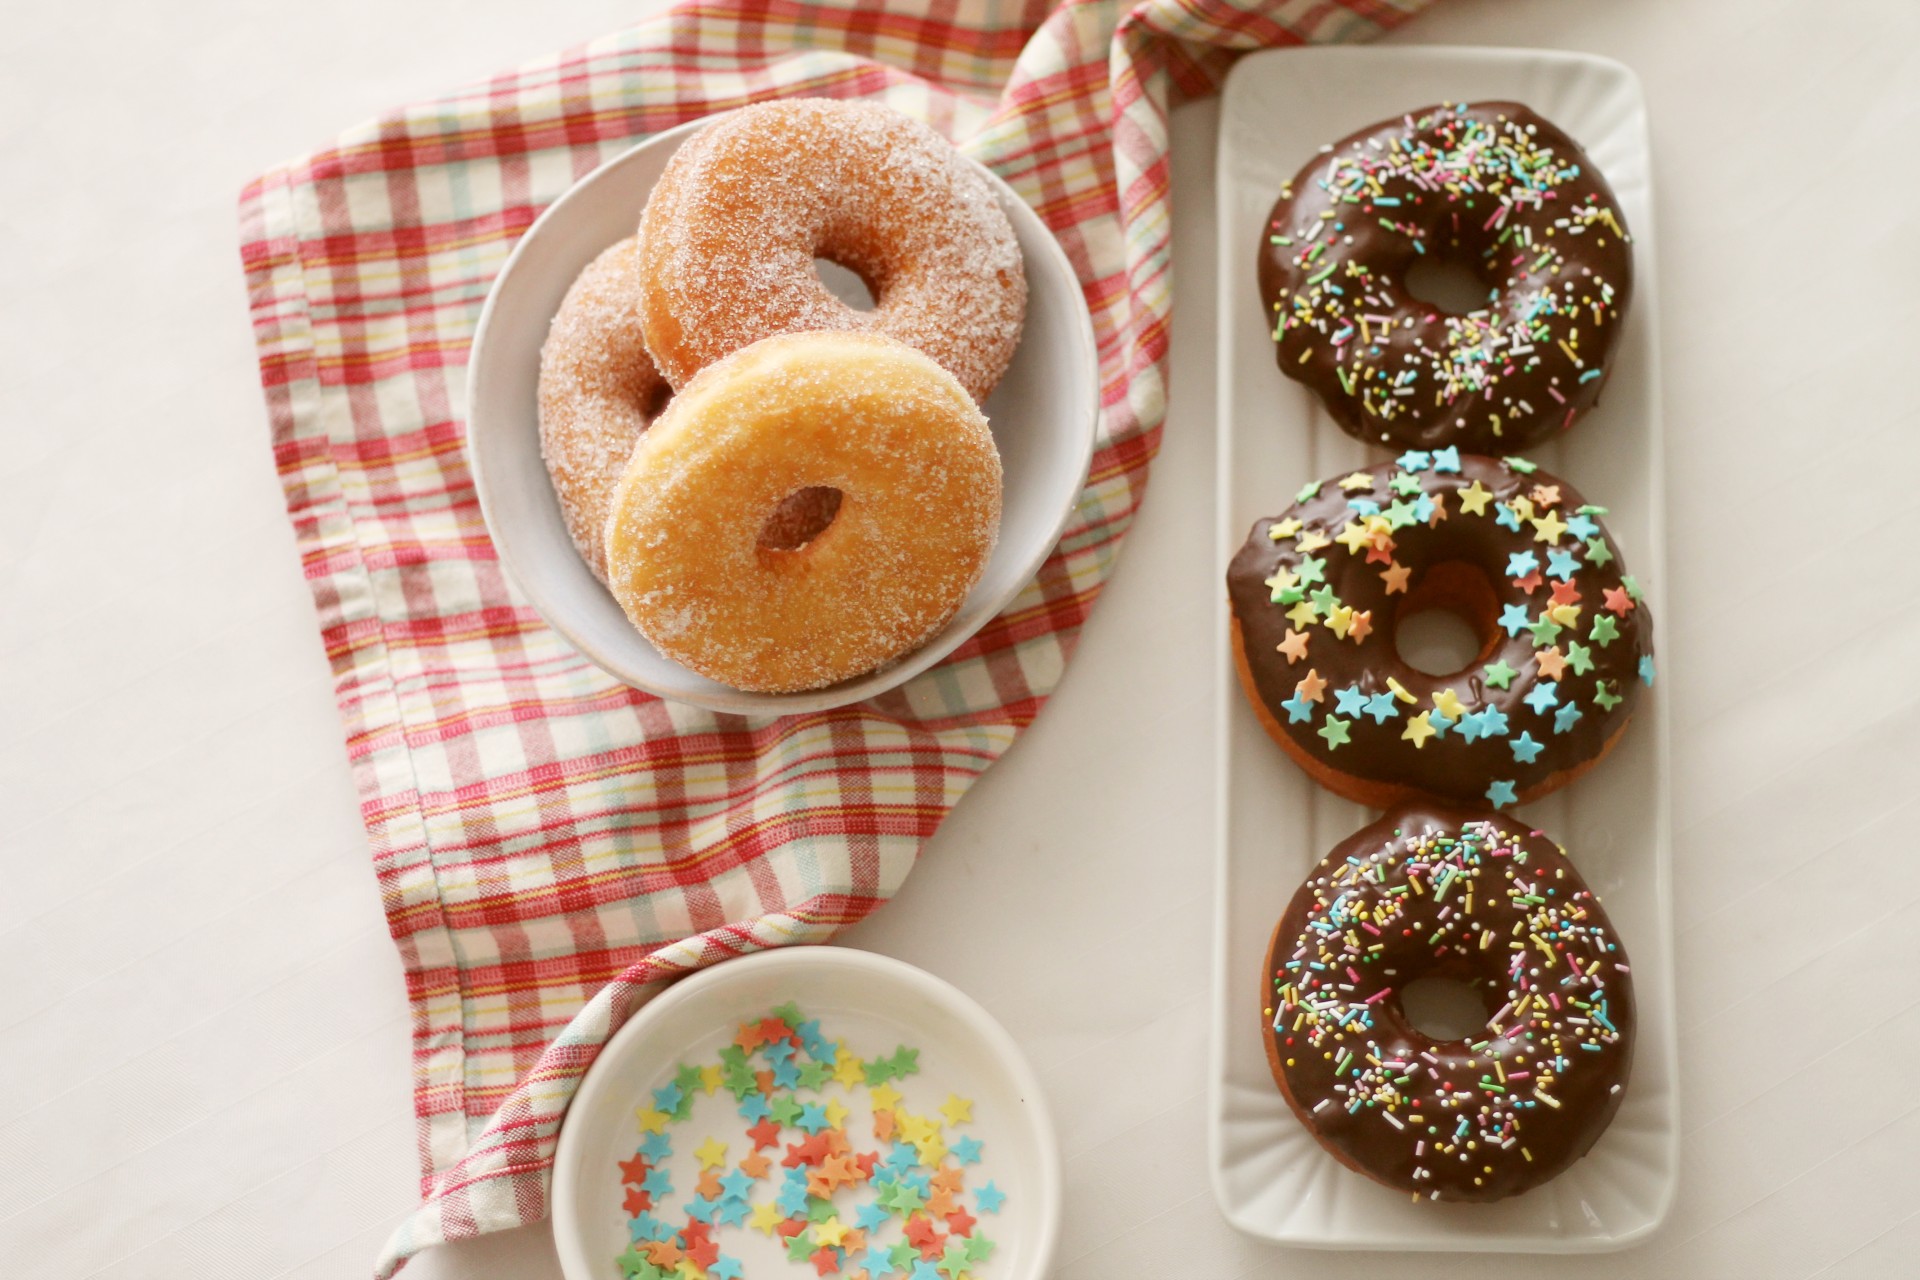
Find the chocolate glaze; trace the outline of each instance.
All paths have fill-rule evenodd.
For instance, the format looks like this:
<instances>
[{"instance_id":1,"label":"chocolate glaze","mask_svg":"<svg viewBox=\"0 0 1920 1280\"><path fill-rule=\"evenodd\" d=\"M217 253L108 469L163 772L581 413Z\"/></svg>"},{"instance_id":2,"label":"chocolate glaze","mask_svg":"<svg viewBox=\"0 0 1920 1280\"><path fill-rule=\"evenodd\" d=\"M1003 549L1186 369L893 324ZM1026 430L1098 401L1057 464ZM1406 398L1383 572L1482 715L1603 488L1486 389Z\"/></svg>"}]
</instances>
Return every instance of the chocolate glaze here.
<instances>
[{"instance_id":1,"label":"chocolate glaze","mask_svg":"<svg viewBox=\"0 0 1920 1280\"><path fill-rule=\"evenodd\" d=\"M1322 152L1283 191L1263 229L1257 266L1266 322L1274 326L1281 371L1315 389L1343 430L1364 441L1423 448L1448 446L1488 453L1513 451L1571 423L1599 399L1631 292L1631 254L1622 213L1602 175L1574 140L1520 103L1489 102L1427 108L1356 132ZM1476 272L1493 294L1486 306L1454 317L1406 293L1405 272L1421 260L1458 262Z\"/></svg>"},{"instance_id":2,"label":"chocolate glaze","mask_svg":"<svg viewBox=\"0 0 1920 1280\"><path fill-rule=\"evenodd\" d=\"M1279 923L1268 953L1262 1019L1275 1081L1314 1136L1344 1163L1394 1188L1441 1200L1490 1201L1521 1193L1559 1174L1588 1151L1617 1111L1631 1067L1635 1020L1628 961L1600 904L1553 840L1504 815L1404 807L1339 844L1308 876ZM1487 1029L1464 1040L1436 1041L1410 1026L1401 1004L1401 989L1423 975L1467 980L1482 996L1489 1015Z\"/></svg>"},{"instance_id":3,"label":"chocolate glaze","mask_svg":"<svg viewBox=\"0 0 1920 1280\"><path fill-rule=\"evenodd\" d=\"M1568 771L1600 755L1624 724L1653 673L1650 613L1593 508L1569 484L1518 459L1500 460L1442 451L1372 467L1312 486L1282 515L1257 521L1226 574L1230 601L1259 700L1293 743L1334 771L1453 803L1501 802L1488 789L1507 781L1520 801L1563 784ZM1398 656L1395 639L1399 619L1446 595L1459 599L1468 585L1486 604L1485 642L1479 659L1459 674L1435 677L1410 668ZM1368 615L1368 630L1357 643L1331 626L1339 608ZM1317 700L1301 696L1308 676L1325 684ZM1513 671L1504 689L1489 680L1498 663ZM1514 577L1514 556L1532 557L1533 572ZM1329 746L1332 720L1341 721L1347 742ZM1392 591L1388 575L1406 568L1404 591ZM1276 540L1269 531L1295 520L1297 530ZM1306 600L1318 618L1289 617ZM1424 737L1413 723L1422 717L1438 733ZM1433 504L1425 522L1416 519L1422 501ZM1368 711L1352 711L1357 697L1369 699ZM1459 715L1441 714L1457 698ZM1286 587L1288 574L1308 581Z\"/></svg>"}]
</instances>

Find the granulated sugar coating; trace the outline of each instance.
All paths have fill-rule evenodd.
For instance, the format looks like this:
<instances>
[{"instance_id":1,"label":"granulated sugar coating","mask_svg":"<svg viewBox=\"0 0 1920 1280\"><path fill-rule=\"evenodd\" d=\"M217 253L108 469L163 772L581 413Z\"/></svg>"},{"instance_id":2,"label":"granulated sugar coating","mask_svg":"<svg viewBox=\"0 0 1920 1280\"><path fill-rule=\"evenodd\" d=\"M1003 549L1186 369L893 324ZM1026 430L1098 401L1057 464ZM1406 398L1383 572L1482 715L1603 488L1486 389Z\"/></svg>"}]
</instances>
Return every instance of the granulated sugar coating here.
<instances>
[{"instance_id":1,"label":"granulated sugar coating","mask_svg":"<svg viewBox=\"0 0 1920 1280\"><path fill-rule=\"evenodd\" d=\"M541 448L570 536L597 578L607 581L604 533L613 492L637 441L672 393L645 350L638 310L638 237L630 237L601 252L576 279L555 316L541 354L538 407Z\"/></svg>"},{"instance_id":2,"label":"granulated sugar coating","mask_svg":"<svg viewBox=\"0 0 1920 1280\"><path fill-rule=\"evenodd\" d=\"M1001 463L985 419L958 381L919 351L877 334L817 332L767 338L704 369L687 384L637 446L616 490L606 534L612 590L630 619L662 654L709 678L745 691L790 692L820 688L873 670L919 647L951 619L983 572L998 532L1002 490ZM837 490L842 497L830 523L807 543L790 551L767 545L763 532L786 498L805 489Z\"/></svg>"},{"instance_id":3,"label":"granulated sugar coating","mask_svg":"<svg viewBox=\"0 0 1920 1280\"><path fill-rule=\"evenodd\" d=\"M678 389L702 367L767 336L810 330L867 330L885 334L927 353L954 375L976 400L984 400L1007 368L1023 326L1028 291L1017 239L988 179L929 127L875 103L800 99L751 106L713 123L680 147L652 192L641 222L643 301L647 345L667 379ZM828 259L859 274L875 297L872 311L856 311L834 297L820 281L814 259Z\"/></svg>"}]
</instances>

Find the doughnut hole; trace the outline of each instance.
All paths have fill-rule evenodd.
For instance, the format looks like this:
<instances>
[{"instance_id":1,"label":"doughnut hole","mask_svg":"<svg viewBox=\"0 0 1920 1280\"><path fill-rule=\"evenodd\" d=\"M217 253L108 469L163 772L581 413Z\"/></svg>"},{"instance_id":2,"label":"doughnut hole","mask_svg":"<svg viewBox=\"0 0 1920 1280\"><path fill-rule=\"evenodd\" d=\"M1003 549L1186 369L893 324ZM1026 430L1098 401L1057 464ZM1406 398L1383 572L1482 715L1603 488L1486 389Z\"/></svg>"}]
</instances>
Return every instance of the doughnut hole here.
<instances>
[{"instance_id":1,"label":"doughnut hole","mask_svg":"<svg viewBox=\"0 0 1920 1280\"><path fill-rule=\"evenodd\" d=\"M1494 286L1469 261L1443 254L1421 256L1404 274L1403 288L1409 296L1448 315L1464 315L1489 307Z\"/></svg>"},{"instance_id":2,"label":"doughnut hole","mask_svg":"<svg viewBox=\"0 0 1920 1280\"><path fill-rule=\"evenodd\" d=\"M854 311L869 312L875 309L876 303L874 291L866 278L859 272L828 257L818 256L814 258L814 267L822 285L830 294Z\"/></svg>"},{"instance_id":3,"label":"doughnut hole","mask_svg":"<svg viewBox=\"0 0 1920 1280\"><path fill-rule=\"evenodd\" d=\"M1398 997L1403 1018L1410 1027L1434 1041L1445 1042L1474 1038L1487 1029L1493 1009L1489 1008L1484 987L1448 974L1430 974L1412 980L1399 990Z\"/></svg>"},{"instance_id":4,"label":"doughnut hole","mask_svg":"<svg viewBox=\"0 0 1920 1280\"><path fill-rule=\"evenodd\" d=\"M1393 641L1400 662L1425 675L1442 678L1458 675L1487 660L1499 644L1498 601L1485 573L1478 566L1463 561L1446 561L1431 567L1408 593L1396 611Z\"/></svg>"},{"instance_id":5,"label":"doughnut hole","mask_svg":"<svg viewBox=\"0 0 1920 1280\"><path fill-rule=\"evenodd\" d=\"M769 516L758 537L758 547L765 552L795 552L801 550L829 527L840 510L844 494L837 488L811 486L796 491L781 501Z\"/></svg>"},{"instance_id":6,"label":"doughnut hole","mask_svg":"<svg viewBox=\"0 0 1920 1280\"><path fill-rule=\"evenodd\" d=\"M664 412L673 395L672 387L663 379L655 379L640 398L639 410L643 424L643 430Z\"/></svg>"}]
</instances>

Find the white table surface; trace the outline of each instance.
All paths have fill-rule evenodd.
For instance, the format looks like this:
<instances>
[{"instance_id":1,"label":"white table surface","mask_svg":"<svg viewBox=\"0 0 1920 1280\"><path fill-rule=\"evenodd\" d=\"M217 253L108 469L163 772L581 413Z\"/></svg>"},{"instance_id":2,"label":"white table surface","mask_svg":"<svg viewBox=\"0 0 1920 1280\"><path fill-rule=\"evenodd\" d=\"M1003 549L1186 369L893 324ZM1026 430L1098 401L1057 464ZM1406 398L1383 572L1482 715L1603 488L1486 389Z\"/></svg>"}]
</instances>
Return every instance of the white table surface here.
<instances>
[{"instance_id":1,"label":"white table surface","mask_svg":"<svg viewBox=\"0 0 1920 1280\"><path fill-rule=\"evenodd\" d=\"M236 250L235 196L244 179L366 115L622 25L653 3L351 0L303 6L198 0L178 6L11 6L0 35L0 227L0 424L0 1257L12 1277L362 1277L415 1191L402 974L381 919L317 631L271 463ZM1920 1247L1920 1110L1907 1081L1920 1044L1920 858L1910 836L1920 789L1920 566L1907 528L1920 513L1920 397L1911 371L1920 330L1920 8L1909 1L1447 0L1395 40L1557 46L1614 55L1644 77L1653 112L1662 252L1671 552L1660 693L1673 712L1684 1141L1682 1190L1667 1228L1635 1254L1555 1261L1556 1276L1897 1275ZM1067 1160L1061 1277L1286 1276L1333 1266L1353 1276L1523 1277L1540 1259L1304 1254L1238 1237L1217 1214L1205 1178L1214 610L1221 606L1212 513L1212 107L1183 109L1175 125L1177 285L1173 408L1147 503L1060 693L1036 725L939 832L901 897L847 939L930 968L980 998L1024 1044L1051 1092ZM408 1270L414 1277L557 1276L549 1233L537 1227L429 1252Z\"/></svg>"}]
</instances>

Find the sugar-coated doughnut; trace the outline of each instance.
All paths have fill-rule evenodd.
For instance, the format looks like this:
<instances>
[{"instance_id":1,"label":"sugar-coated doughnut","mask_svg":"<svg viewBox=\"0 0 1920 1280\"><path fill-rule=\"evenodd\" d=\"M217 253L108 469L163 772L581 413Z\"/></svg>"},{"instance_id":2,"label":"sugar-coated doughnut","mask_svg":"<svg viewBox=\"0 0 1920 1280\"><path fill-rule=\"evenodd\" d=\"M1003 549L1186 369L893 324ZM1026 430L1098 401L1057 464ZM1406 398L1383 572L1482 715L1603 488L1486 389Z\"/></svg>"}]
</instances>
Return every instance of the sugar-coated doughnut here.
<instances>
[{"instance_id":1,"label":"sugar-coated doughnut","mask_svg":"<svg viewBox=\"0 0 1920 1280\"><path fill-rule=\"evenodd\" d=\"M1402 808L1345 840L1311 871L1273 932L1261 986L1263 1037L1274 1079L1299 1119L1330 1154L1350 1168L1422 1200L1489 1201L1517 1195L1558 1175L1587 1153L1618 1111L1632 1063L1636 1010L1627 956L1600 904L1555 842L1507 816ZM1438 1040L1413 1027L1401 998L1408 984L1428 976L1463 980L1480 996L1488 1016L1485 1027L1460 1039Z\"/></svg>"},{"instance_id":2,"label":"sugar-coated doughnut","mask_svg":"<svg viewBox=\"0 0 1920 1280\"><path fill-rule=\"evenodd\" d=\"M873 670L920 646L949 621L979 578L996 539L1001 508L1002 467L985 419L958 380L919 351L878 334L818 332L772 337L738 351L696 374L641 440L616 489L606 531L612 591L629 617L660 653L709 678L744 691L789 692L820 688ZM824 490L841 495L829 523L798 547L778 515L795 493Z\"/></svg>"},{"instance_id":3,"label":"sugar-coated doughnut","mask_svg":"<svg viewBox=\"0 0 1920 1280\"><path fill-rule=\"evenodd\" d=\"M1018 242L988 178L929 127L876 103L794 98L751 106L718 119L681 145L650 195L642 217L641 306L648 348L670 383L681 388L700 368L767 336L807 330L868 330L919 348L953 374L976 400L984 400L1010 362L1024 322L1027 288ZM815 258L829 259L859 274L874 297L872 310L856 310L834 297L819 280Z\"/></svg>"},{"instance_id":4,"label":"sugar-coated doughnut","mask_svg":"<svg viewBox=\"0 0 1920 1280\"><path fill-rule=\"evenodd\" d=\"M1243 688L1269 734L1320 784L1375 809L1418 799L1506 807L1564 786L1598 761L1623 734L1642 686L1653 683L1652 625L1642 593L1600 520L1605 511L1524 459L1493 460L1447 449L1417 453L1304 488L1288 511L1257 522L1227 572L1235 656ZM1438 677L1415 669L1402 659L1395 639L1402 620L1433 608L1460 616L1480 640L1478 655L1459 672Z\"/></svg>"},{"instance_id":5,"label":"sugar-coated doughnut","mask_svg":"<svg viewBox=\"0 0 1920 1280\"><path fill-rule=\"evenodd\" d=\"M638 237L629 237L604 250L575 279L555 316L542 349L538 390L538 417L541 449L570 537L597 578L607 581L604 534L612 493L638 439L664 407L672 392L646 352L638 309Z\"/></svg>"},{"instance_id":6,"label":"sugar-coated doughnut","mask_svg":"<svg viewBox=\"0 0 1920 1280\"><path fill-rule=\"evenodd\" d=\"M1285 187L1262 231L1259 283L1281 370L1315 390L1344 431L1364 441L1425 449L1450 446L1481 453L1511 452L1570 424L1599 400L1632 292L1632 256L1623 214L1604 177L1576 141L1520 103L1487 102L1436 106L1365 128L1324 150ZM1408 269L1434 261L1463 265L1487 288L1488 301L1465 314L1452 314L1407 292Z\"/></svg>"}]
</instances>

